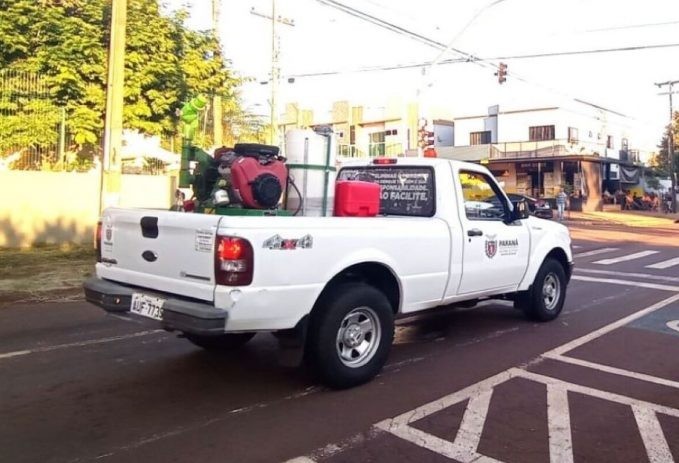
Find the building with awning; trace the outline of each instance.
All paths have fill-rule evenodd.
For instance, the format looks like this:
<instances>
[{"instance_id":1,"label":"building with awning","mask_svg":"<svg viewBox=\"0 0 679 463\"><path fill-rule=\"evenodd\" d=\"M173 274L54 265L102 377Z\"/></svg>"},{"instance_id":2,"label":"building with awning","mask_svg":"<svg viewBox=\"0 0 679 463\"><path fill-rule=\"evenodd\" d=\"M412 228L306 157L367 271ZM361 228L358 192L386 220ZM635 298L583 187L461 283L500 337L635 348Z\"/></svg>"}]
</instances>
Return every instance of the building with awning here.
<instances>
[{"instance_id":1,"label":"building with awning","mask_svg":"<svg viewBox=\"0 0 679 463\"><path fill-rule=\"evenodd\" d=\"M490 107L485 115L455 117L454 147L437 148L439 157L484 163L490 169L508 192L548 198L553 197L562 187L571 195L574 208L585 210L601 210L604 189L610 193L633 188L640 183L641 167L639 150L630 148L634 133L633 121L623 114L582 101L576 101L574 105L567 107L547 107L500 111L498 106Z\"/></svg>"}]
</instances>

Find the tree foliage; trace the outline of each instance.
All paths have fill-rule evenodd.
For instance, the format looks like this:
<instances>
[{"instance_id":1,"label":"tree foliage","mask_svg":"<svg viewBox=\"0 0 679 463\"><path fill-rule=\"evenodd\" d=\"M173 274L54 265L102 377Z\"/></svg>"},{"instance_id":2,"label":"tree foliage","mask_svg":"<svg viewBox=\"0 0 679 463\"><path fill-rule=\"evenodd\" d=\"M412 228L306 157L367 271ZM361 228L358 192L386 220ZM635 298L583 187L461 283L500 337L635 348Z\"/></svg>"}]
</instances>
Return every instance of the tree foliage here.
<instances>
[{"instance_id":1,"label":"tree foliage","mask_svg":"<svg viewBox=\"0 0 679 463\"><path fill-rule=\"evenodd\" d=\"M98 144L102 135L106 97L107 61L110 32L110 0L0 0L0 69L36 73L46 82L53 106L66 108L69 131L78 145ZM171 136L177 132L176 109L187 99L194 94L219 95L232 107L238 107L235 90L241 82L229 70L225 61L217 51L219 46L212 33L187 29L184 25L187 14L181 11L168 15L161 11L158 0L128 0L128 15L126 52L124 126L149 134Z\"/></svg>"},{"instance_id":2,"label":"tree foliage","mask_svg":"<svg viewBox=\"0 0 679 463\"><path fill-rule=\"evenodd\" d=\"M653 176L662 177L668 177L670 173L669 169L670 165L669 148L668 144L669 138L669 127L663 135L660 143L658 146L658 153L649 161L649 174ZM674 117L674 130L673 128L674 135L673 140L674 162L675 173L679 171L679 112L675 112Z\"/></svg>"}]
</instances>

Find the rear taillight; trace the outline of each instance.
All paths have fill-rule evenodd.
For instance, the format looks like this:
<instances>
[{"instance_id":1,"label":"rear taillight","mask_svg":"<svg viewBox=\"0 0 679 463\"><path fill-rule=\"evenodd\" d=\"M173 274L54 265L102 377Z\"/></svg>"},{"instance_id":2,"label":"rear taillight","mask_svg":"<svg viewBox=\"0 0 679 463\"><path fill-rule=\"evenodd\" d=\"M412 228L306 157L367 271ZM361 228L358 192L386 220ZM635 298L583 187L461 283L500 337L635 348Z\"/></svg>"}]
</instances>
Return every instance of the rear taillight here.
<instances>
[{"instance_id":1,"label":"rear taillight","mask_svg":"<svg viewBox=\"0 0 679 463\"><path fill-rule=\"evenodd\" d=\"M253 276L253 249L251 245L247 240L237 237L217 236L215 247L215 275L216 283L221 285L236 286L241 286L248 285L252 282Z\"/></svg>"},{"instance_id":2,"label":"rear taillight","mask_svg":"<svg viewBox=\"0 0 679 463\"><path fill-rule=\"evenodd\" d=\"M97 262L101 262L102 258L101 246L102 234L102 223L103 222L99 221L97 223L96 230L95 234L94 247L96 251Z\"/></svg>"}]
</instances>

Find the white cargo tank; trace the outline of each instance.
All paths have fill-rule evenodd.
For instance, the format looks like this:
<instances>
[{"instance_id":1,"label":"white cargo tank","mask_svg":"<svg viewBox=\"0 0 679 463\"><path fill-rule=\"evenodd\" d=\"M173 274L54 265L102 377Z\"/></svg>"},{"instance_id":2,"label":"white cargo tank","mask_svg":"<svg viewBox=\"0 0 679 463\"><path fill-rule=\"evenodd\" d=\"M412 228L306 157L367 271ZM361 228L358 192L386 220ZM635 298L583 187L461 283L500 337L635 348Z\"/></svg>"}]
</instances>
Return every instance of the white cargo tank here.
<instances>
[{"instance_id":1,"label":"white cargo tank","mask_svg":"<svg viewBox=\"0 0 679 463\"><path fill-rule=\"evenodd\" d=\"M288 190L287 209L293 211L300 210L298 215L311 216L332 216L336 171L336 158L334 138L332 134L322 135L308 129L294 129L286 132L285 143L285 154L291 178L299 191L299 194L291 185Z\"/></svg>"}]
</instances>

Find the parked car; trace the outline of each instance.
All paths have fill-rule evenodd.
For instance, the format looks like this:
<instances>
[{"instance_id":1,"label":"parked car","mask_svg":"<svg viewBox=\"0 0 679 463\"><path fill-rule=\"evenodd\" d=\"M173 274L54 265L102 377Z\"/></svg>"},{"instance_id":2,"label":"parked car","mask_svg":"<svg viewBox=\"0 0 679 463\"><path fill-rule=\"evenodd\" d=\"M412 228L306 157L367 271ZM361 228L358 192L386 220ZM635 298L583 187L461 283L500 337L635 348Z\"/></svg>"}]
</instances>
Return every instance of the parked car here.
<instances>
[{"instance_id":1,"label":"parked car","mask_svg":"<svg viewBox=\"0 0 679 463\"><path fill-rule=\"evenodd\" d=\"M513 204L521 200L525 200L528 204L529 212L536 217L546 219L553 219L553 210L549 202L543 199L537 199L524 195L512 193L507 193L508 197Z\"/></svg>"}]
</instances>

